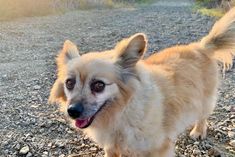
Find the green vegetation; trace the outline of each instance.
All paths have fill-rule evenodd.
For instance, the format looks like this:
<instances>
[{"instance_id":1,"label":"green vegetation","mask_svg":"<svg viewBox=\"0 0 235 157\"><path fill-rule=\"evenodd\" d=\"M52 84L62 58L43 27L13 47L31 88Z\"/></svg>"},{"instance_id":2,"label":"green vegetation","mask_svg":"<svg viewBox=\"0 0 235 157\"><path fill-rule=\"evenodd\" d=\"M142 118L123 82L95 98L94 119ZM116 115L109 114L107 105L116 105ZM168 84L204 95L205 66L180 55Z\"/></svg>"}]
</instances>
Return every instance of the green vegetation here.
<instances>
[{"instance_id":1,"label":"green vegetation","mask_svg":"<svg viewBox=\"0 0 235 157\"><path fill-rule=\"evenodd\" d=\"M208 16L219 17L223 16L225 12L229 10L233 5L234 7L235 1L233 0L196 0L196 6L193 8L197 11L203 14Z\"/></svg>"},{"instance_id":2,"label":"green vegetation","mask_svg":"<svg viewBox=\"0 0 235 157\"><path fill-rule=\"evenodd\" d=\"M221 17L225 14L224 13L221 9L217 8L210 9L204 8L200 8L198 11L204 15L216 17Z\"/></svg>"},{"instance_id":3,"label":"green vegetation","mask_svg":"<svg viewBox=\"0 0 235 157\"><path fill-rule=\"evenodd\" d=\"M0 0L0 20L9 20L21 17L39 16L43 16L45 15L64 12L72 10L81 9L87 9L97 7L104 7L111 8L121 6L130 6L131 4L138 3L148 3L154 0Z\"/></svg>"}]
</instances>

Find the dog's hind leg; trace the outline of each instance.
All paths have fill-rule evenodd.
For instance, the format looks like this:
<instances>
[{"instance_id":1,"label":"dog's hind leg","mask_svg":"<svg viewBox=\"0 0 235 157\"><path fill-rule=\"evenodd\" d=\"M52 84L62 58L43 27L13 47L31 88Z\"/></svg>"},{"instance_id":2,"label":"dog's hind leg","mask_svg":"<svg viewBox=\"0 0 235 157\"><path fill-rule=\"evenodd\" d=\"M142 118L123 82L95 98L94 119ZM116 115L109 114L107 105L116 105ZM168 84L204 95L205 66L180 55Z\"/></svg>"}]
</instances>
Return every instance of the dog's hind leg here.
<instances>
[{"instance_id":1,"label":"dog's hind leg","mask_svg":"<svg viewBox=\"0 0 235 157\"><path fill-rule=\"evenodd\" d=\"M207 119L213 111L216 103L216 90L211 94L213 95L204 98L202 109L202 114L200 115L200 119L196 122L193 128L190 133L191 138L195 139L202 138L200 139L205 139L207 134Z\"/></svg>"}]
</instances>

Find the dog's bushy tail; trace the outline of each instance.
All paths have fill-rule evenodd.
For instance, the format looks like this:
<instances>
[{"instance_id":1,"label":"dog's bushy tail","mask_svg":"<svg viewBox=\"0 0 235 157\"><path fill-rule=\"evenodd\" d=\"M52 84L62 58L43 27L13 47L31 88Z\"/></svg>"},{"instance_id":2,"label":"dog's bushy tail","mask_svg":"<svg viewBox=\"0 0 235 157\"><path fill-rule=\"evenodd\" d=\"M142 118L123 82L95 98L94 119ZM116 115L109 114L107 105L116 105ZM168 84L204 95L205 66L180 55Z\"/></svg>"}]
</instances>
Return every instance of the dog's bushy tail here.
<instances>
[{"instance_id":1,"label":"dog's bushy tail","mask_svg":"<svg viewBox=\"0 0 235 157\"><path fill-rule=\"evenodd\" d=\"M229 12L224 15L221 19L216 22L211 30L208 35L203 38L200 43L202 47L205 51L203 51L205 54L217 60L223 64L223 73L233 67L233 58L235 55L235 8L232 8Z\"/></svg>"}]
</instances>

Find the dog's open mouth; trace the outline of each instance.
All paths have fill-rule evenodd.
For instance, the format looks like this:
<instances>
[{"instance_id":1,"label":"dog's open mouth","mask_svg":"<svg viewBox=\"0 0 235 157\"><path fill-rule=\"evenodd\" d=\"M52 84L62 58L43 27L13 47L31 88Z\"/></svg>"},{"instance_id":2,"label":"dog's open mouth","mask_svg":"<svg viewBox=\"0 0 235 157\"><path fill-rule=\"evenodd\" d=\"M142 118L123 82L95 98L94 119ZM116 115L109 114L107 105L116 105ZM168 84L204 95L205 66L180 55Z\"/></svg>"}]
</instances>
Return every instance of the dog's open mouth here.
<instances>
[{"instance_id":1,"label":"dog's open mouth","mask_svg":"<svg viewBox=\"0 0 235 157\"><path fill-rule=\"evenodd\" d=\"M108 101L105 101L105 102L94 115L85 119L81 119L77 118L75 121L76 128L77 127L81 129L83 129L89 127L92 123L96 116L106 105Z\"/></svg>"},{"instance_id":2,"label":"dog's open mouth","mask_svg":"<svg viewBox=\"0 0 235 157\"><path fill-rule=\"evenodd\" d=\"M90 127L90 125L94 119L95 117L95 115L86 119L76 119L75 122L76 127L80 128L81 129L87 128L89 125Z\"/></svg>"}]
</instances>

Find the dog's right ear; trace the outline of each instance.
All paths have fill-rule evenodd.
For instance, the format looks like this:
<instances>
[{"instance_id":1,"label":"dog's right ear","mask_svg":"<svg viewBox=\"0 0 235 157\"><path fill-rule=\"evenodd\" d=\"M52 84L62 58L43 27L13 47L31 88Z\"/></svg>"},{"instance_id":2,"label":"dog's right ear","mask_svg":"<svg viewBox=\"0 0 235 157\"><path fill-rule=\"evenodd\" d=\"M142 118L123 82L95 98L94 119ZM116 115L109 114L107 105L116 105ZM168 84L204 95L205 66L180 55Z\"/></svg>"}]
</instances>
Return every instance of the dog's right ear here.
<instances>
[{"instance_id":1,"label":"dog's right ear","mask_svg":"<svg viewBox=\"0 0 235 157\"><path fill-rule=\"evenodd\" d=\"M58 70L68 63L68 61L78 57L80 57L80 56L77 46L75 44L68 40L67 39L64 43L63 48L60 52L56 60L57 60L57 62Z\"/></svg>"}]
</instances>

